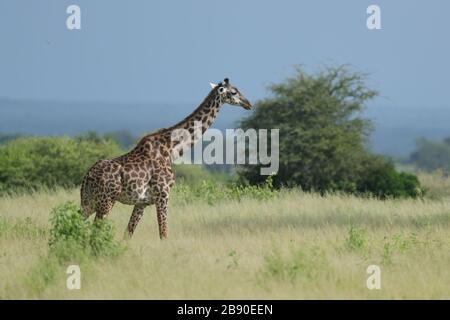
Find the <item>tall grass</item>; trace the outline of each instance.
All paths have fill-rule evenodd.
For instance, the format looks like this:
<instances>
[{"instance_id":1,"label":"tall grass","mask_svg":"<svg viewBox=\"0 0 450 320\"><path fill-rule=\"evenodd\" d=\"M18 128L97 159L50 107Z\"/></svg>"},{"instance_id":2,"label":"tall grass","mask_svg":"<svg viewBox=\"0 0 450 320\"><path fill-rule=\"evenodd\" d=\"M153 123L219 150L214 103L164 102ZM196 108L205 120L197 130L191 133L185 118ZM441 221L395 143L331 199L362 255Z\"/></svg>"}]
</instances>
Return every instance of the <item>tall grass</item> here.
<instances>
[{"instance_id":1,"label":"tall grass","mask_svg":"<svg viewBox=\"0 0 450 320\"><path fill-rule=\"evenodd\" d=\"M436 200L444 198L450 197L450 177L439 170L432 173L419 172L418 175L419 179L425 190L425 194L427 198Z\"/></svg>"},{"instance_id":2,"label":"tall grass","mask_svg":"<svg viewBox=\"0 0 450 320\"><path fill-rule=\"evenodd\" d=\"M78 202L78 190L59 190L0 198L0 298L108 299L113 298L202 299L279 298L363 298L374 299L431 298L450 299L450 198L445 196L412 200L381 200L334 194L323 196L293 190L274 192L268 186L257 189L235 190L207 184L195 187L178 186L172 195L169 210L169 238L165 241L159 240L154 206L148 208L132 239L125 244L120 241L133 207L117 204L108 218L111 228L106 228L106 237L95 233L92 221L77 220L77 204L63 204L69 201ZM74 237L83 243L84 258L80 260L82 276L81 290L66 289L67 265L80 262L64 245L63 255L55 254L54 243L70 243ZM381 267L382 290L370 290L366 288L367 267L373 263ZM118 254L94 254L109 252L111 243L127 247ZM104 245L99 250L91 239L97 236Z\"/></svg>"}]
</instances>

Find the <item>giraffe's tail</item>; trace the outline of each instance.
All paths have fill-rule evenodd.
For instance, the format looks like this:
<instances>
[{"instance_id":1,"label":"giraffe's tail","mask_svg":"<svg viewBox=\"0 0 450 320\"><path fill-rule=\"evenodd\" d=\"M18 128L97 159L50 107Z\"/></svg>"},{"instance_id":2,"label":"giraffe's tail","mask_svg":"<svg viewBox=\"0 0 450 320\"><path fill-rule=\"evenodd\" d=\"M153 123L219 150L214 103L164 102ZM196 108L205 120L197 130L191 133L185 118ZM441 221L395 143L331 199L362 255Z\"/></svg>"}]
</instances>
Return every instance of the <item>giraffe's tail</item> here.
<instances>
[{"instance_id":1,"label":"giraffe's tail","mask_svg":"<svg viewBox=\"0 0 450 320\"><path fill-rule=\"evenodd\" d=\"M93 202L92 195L91 182L89 176L89 172L84 178L82 183L81 186L80 192L81 206L81 214L85 217L87 218L95 212L94 204Z\"/></svg>"}]
</instances>

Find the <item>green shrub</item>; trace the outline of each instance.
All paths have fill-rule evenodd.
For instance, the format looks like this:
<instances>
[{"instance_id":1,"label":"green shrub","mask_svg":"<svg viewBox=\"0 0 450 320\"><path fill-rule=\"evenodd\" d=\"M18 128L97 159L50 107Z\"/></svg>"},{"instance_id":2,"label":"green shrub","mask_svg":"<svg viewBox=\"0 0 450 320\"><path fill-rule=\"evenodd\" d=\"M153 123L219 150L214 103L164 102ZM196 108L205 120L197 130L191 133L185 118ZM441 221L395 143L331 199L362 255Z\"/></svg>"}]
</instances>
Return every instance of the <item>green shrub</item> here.
<instances>
[{"instance_id":1,"label":"green shrub","mask_svg":"<svg viewBox=\"0 0 450 320\"><path fill-rule=\"evenodd\" d=\"M225 201L240 201L243 199L270 200L279 194L273 189L271 176L270 175L262 185L243 185L235 183L227 185L210 180L204 180L199 183L193 184L189 184L182 182L175 185L174 190L175 196L172 198L179 203L186 204L196 201L204 201L211 205L217 204L218 202Z\"/></svg>"},{"instance_id":2,"label":"green shrub","mask_svg":"<svg viewBox=\"0 0 450 320\"><path fill-rule=\"evenodd\" d=\"M268 200L274 198L277 194L273 187L273 176L267 176L263 183L256 185L252 185L232 184L228 189L229 198L239 200L246 198L251 198L259 200Z\"/></svg>"},{"instance_id":3,"label":"green shrub","mask_svg":"<svg viewBox=\"0 0 450 320\"><path fill-rule=\"evenodd\" d=\"M109 158L120 154L121 150L116 143L109 140L98 140L74 139L67 137L26 137L13 140L4 145L0 145L0 193L10 193L28 191L38 189L42 187L53 188L58 186L65 187L73 187L80 184L85 173L97 160L104 158Z\"/></svg>"},{"instance_id":4,"label":"green shrub","mask_svg":"<svg viewBox=\"0 0 450 320\"><path fill-rule=\"evenodd\" d=\"M37 294L41 293L45 288L63 274L62 270L67 267L67 262L75 262L89 267L90 258L108 257L112 258L116 257L123 252L125 248L118 242L114 238L114 229L109 220L105 219L100 221L94 222L83 218L80 212L80 208L72 202L67 202L56 207L52 210L50 219L51 225L48 254L41 257L37 265L31 269L25 280L28 287Z\"/></svg>"},{"instance_id":5,"label":"green shrub","mask_svg":"<svg viewBox=\"0 0 450 320\"><path fill-rule=\"evenodd\" d=\"M67 202L53 209L51 216L51 226L49 243L50 253L55 255L61 261L66 261L76 259L81 259L89 256L98 257L105 256L114 257L121 253L123 249L120 243L114 240L114 229L112 223L106 219L93 222L83 217L80 213L80 208L72 202Z\"/></svg>"},{"instance_id":6,"label":"green shrub","mask_svg":"<svg viewBox=\"0 0 450 320\"><path fill-rule=\"evenodd\" d=\"M360 193L369 193L383 199L390 197L399 198L410 197L415 198L423 194L424 190L420 186L417 176L409 173L401 172L397 172L393 164L385 159L378 159L374 158L366 162L364 169L358 182L357 191Z\"/></svg>"},{"instance_id":7,"label":"green shrub","mask_svg":"<svg viewBox=\"0 0 450 320\"><path fill-rule=\"evenodd\" d=\"M114 257L120 254L124 249L122 245L114 239L115 230L114 226L111 221L107 219L97 221L91 225L91 234L90 245L92 254L97 257L106 256L110 257Z\"/></svg>"}]
</instances>

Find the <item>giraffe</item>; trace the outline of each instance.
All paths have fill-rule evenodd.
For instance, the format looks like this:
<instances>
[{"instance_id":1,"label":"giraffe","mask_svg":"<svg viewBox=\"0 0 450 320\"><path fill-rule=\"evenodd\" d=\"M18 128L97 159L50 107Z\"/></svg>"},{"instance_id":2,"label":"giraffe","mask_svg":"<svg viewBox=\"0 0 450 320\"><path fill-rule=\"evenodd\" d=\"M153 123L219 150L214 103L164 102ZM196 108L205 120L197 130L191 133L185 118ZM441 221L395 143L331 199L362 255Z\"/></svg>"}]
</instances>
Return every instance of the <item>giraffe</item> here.
<instances>
[{"instance_id":1,"label":"giraffe","mask_svg":"<svg viewBox=\"0 0 450 320\"><path fill-rule=\"evenodd\" d=\"M168 128L164 128L154 133L144 136L130 152L112 159L99 160L89 169L83 180L81 187L81 212L85 218L95 213L95 220L102 219L109 215L116 201L125 204L134 206L125 234L125 238L131 238L147 206L154 204L156 208L160 239L166 239L168 234L167 219L170 190L175 182L175 177L171 167L173 160L182 155L183 150L194 145L213 122L223 104L240 106L249 111L252 107L251 103L240 93L238 89L230 84L228 78L217 84L211 84L212 89L204 100L193 112L180 122ZM180 136L177 132L186 132L189 136Z\"/></svg>"}]
</instances>

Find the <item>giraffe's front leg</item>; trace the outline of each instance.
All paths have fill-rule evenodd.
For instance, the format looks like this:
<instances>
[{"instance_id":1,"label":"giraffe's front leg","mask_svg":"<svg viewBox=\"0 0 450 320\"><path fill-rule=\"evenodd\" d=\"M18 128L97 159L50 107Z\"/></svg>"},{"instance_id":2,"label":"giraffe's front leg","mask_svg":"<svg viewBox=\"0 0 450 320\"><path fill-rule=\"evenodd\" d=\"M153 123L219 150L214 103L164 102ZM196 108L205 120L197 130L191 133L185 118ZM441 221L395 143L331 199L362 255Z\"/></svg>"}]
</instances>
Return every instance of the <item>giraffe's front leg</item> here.
<instances>
[{"instance_id":1,"label":"giraffe's front leg","mask_svg":"<svg viewBox=\"0 0 450 320\"><path fill-rule=\"evenodd\" d=\"M136 227L144 213L145 205L136 205L134 208L127 227L124 238L131 238L136 228Z\"/></svg>"},{"instance_id":2,"label":"giraffe's front leg","mask_svg":"<svg viewBox=\"0 0 450 320\"><path fill-rule=\"evenodd\" d=\"M154 197L154 202L156 207L159 230L160 239L166 239L168 232L167 220L168 210L168 204L170 191L175 181L174 175L169 165L168 167L162 168L162 173L157 176L153 184L152 189L152 193Z\"/></svg>"},{"instance_id":3,"label":"giraffe's front leg","mask_svg":"<svg viewBox=\"0 0 450 320\"><path fill-rule=\"evenodd\" d=\"M168 234L167 217L168 202L169 196L168 192L162 192L156 199L155 203L156 207L158 224L159 228L159 235L161 240L166 239Z\"/></svg>"}]
</instances>

